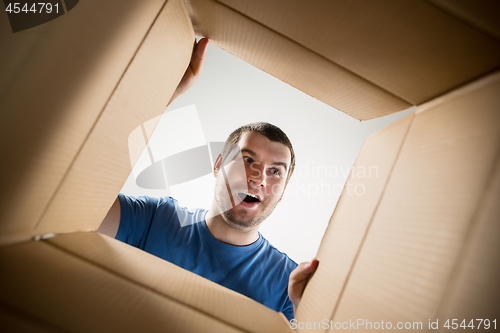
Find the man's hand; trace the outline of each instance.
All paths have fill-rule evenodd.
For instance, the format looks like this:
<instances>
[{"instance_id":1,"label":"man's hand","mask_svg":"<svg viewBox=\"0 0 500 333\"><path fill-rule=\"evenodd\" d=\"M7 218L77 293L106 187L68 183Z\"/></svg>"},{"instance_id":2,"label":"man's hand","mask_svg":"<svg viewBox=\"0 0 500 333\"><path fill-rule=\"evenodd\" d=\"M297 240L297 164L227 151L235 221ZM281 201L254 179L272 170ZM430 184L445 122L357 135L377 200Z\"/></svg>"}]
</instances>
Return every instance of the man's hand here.
<instances>
[{"instance_id":1,"label":"man's hand","mask_svg":"<svg viewBox=\"0 0 500 333\"><path fill-rule=\"evenodd\" d=\"M288 293L290 299L293 305L294 313L295 314L308 280L309 276L317 269L319 262L317 259L314 259L310 262L306 262L302 263L295 268L291 273L289 278Z\"/></svg>"},{"instance_id":2,"label":"man's hand","mask_svg":"<svg viewBox=\"0 0 500 333\"><path fill-rule=\"evenodd\" d=\"M208 38L203 38L195 45L192 56L191 61L185 73L168 104L172 103L176 98L187 91L196 81L200 77L202 67L205 60L206 54L206 50L209 42Z\"/></svg>"}]
</instances>

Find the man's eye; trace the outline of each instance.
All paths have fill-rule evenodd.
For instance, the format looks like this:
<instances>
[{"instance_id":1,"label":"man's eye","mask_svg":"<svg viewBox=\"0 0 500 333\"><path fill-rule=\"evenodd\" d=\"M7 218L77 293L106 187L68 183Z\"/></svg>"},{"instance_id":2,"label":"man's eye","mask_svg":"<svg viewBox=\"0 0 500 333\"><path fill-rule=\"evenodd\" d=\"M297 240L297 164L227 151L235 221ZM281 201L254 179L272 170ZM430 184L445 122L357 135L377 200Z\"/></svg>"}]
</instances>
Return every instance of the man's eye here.
<instances>
[{"instance_id":1,"label":"man's eye","mask_svg":"<svg viewBox=\"0 0 500 333\"><path fill-rule=\"evenodd\" d=\"M271 172L275 175L280 176L281 174L280 170L276 169L271 169Z\"/></svg>"},{"instance_id":2,"label":"man's eye","mask_svg":"<svg viewBox=\"0 0 500 333\"><path fill-rule=\"evenodd\" d=\"M253 159L247 156L243 156L243 160L246 162L251 163L253 162Z\"/></svg>"}]
</instances>

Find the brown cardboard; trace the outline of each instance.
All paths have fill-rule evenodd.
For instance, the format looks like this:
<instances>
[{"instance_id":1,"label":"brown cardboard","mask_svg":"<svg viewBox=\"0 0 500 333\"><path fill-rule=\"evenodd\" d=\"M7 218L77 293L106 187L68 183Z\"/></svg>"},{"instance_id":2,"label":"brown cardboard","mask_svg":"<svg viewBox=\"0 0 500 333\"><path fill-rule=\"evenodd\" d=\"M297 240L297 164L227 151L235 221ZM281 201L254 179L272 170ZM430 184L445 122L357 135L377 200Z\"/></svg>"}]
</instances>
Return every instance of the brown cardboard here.
<instances>
[{"instance_id":1,"label":"brown cardboard","mask_svg":"<svg viewBox=\"0 0 500 333\"><path fill-rule=\"evenodd\" d=\"M2 163L0 178L3 190L0 195L0 215L2 222L0 227L2 238L9 234L30 232L35 227L72 162L116 87L125 69L132 59L164 2L160 0L139 5L136 1L86 1L64 16L37 27L13 34L11 30L5 12L0 16L1 40L0 110L2 110L2 120L0 124L0 142L2 155L9 163Z\"/></svg>"},{"instance_id":2,"label":"brown cardboard","mask_svg":"<svg viewBox=\"0 0 500 333\"><path fill-rule=\"evenodd\" d=\"M73 230L96 230L109 208L116 198L116 194L131 171L128 147L128 135L140 124L162 114L185 71L189 63L195 38L184 2L180 0L173 0L167 2L150 28L134 58L127 68L109 101L82 146L67 172L64 180L54 195L51 203L42 217L37 228L38 233L65 231L67 222L71 220ZM81 189L92 191L93 195L82 197L78 194Z\"/></svg>"},{"instance_id":3,"label":"brown cardboard","mask_svg":"<svg viewBox=\"0 0 500 333\"><path fill-rule=\"evenodd\" d=\"M25 315L34 317L61 331L82 332L235 332L245 332L175 300L164 296L153 290L147 288L130 279L125 279L111 272L44 242L38 241L7 246L0 249L0 261L1 265L0 284L2 303Z\"/></svg>"},{"instance_id":4,"label":"brown cardboard","mask_svg":"<svg viewBox=\"0 0 500 333\"><path fill-rule=\"evenodd\" d=\"M161 259L103 235L94 232L74 233L48 239L47 242L69 253L117 275L133 282L193 309L224 322L231 326L246 332L289 332L289 327L283 314L271 310L265 306L231 290L227 289L178 267Z\"/></svg>"},{"instance_id":5,"label":"brown cardboard","mask_svg":"<svg viewBox=\"0 0 500 333\"><path fill-rule=\"evenodd\" d=\"M128 53L118 44L108 43L111 55L94 52L92 60L101 65L90 72L98 74L95 78L83 80L82 74L73 73L75 84L86 83L85 88L75 92L76 96L68 96L73 104L59 106L71 110L62 122L58 120L60 111L57 106L43 107L23 104L32 102L37 99L20 99L13 87L3 105L4 109L17 117L20 109L28 110L20 113L26 120L32 121L36 131L43 127L52 128L52 136L46 139L54 143L29 163L19 157L19 163L26 163L35 170L28 172L15 162L3 167L2 176L9 178L4 193L12 201L1 200L6 205L2 209L3 217L1 241L17 240L39 234L80 230L95 230L104 216L131 169L128 156L127 137L136 126L162 113L189 62L194 36L184 2L171 0L162 8L162 2L149 9L148 16L134 15L143 32L131 21L130 26L121 32L128 38L113 37L118 39L137 40L128 52L129 56L122 61L113 54L122 57ZM90 38L87 34L104 35L99 31L124 23L117 18L102 17L106 28L96 25L97 30L83 33L83 29L87 24L85 12L72 17L70 26L54 27L59 30L67 29L72 37ZM52 40L41 40L41 44L53 50L34 50L32 56L36 62L45 60L43 53L55 52L63 55L75 48L56 33ZM40 90L44 101L53 104L64 91L62 86L66 85L71 88L69 77L54 78L55 91ZM11 124L4 132L4 136L30 136L22 132L32 129L24 122L8 120L3 124ZM7 153L17 157L22 150L23 156L36 155L21 142L7 149ZM43 80L26 74L26 78L19 77L19 93L27 89L25 81L32 80L39 83ZM19 194L24 200L16 200L15 191L18 186L24 191L29 191L26 195ZM115 79L109 87L103 86L111 77L110 69L114 70ZM84 10L94 11L93 4L88 3L77 8ZM140 10L146 10L156 2L149 2ZM37 147L34 142L25 142L29 146ZM43 123L35 120L43 114ZM55 61L69 63L56 57ZM135 29L132 36L127 29ZM69 227L66 221L73 221ZM88 195L80 195L87 190ZM3 140L4 145L11 141ZM114 66L109 66L110 60Z\"/></svg>"},{"instance_id":6,"label":"brown cardboard","mask_svg":"<svg viewBox=\"0 0 500 333\"><path fill-rule=\"evenodd\" d=\"M354 165L341 197L329 224L318 251L317 258L320 262L320 266L308 284L307 291L302 299L297 312L296 317L299 322L320 322L324 319L330 319L342 294L343 288L350 273L359 249L382 196L394 165L413 118L414 114L412 113L369 137L365 142Z\"/></svg>"},{"instance_id":7,"label":"brown cardboard","mask_svg":"<svg viewBox=\"0 0 500 333\"><path fill-rule=\"evenodd\" d=\"M209 37L212 43L235 55L256 67L276 77L298 89L348 114L357 119L365 120L383 116L395 112L407 109L411 104L345 68L331 61L315 51L305 47L296 41L280 34L216 1L210 0L190 0L189 2L193 23L198 35Z\"/></svg>"},{"instance_id":8,"label":"brown cardboard","mask_svg":"<svg viewBox=\"0 0 500 333\"><path fill-rule=\"evenodd\" d=\"M218 45L254 65L313 95L320 88L311 84L305 89L280 72L281 62L277 63L268 59L284 59L292 50L279 44L279 48L274 49L275 44L257 43L249 35L268 41L271 33L284 39L293 41L309 51L311 59L314 53L357 76L414 105L420 104L462 85L500 66L500 43L426 1L411 1L385 0L382 6L379 2L356 0L351 1L245 0L195 1L191 0L196 28L203 34L213 38ZM343 99L352 100L355 93L358 99L365 94L359 84L344 87L351 93L328 100L318 94L317 98L358 119L365 119L351 113L348 107L342 108ZM246 22L244 32L234 28L236 24L228 22L233 15ZM259 55L249 56L250 49L243 47L251 42L255 43L252 48L259 51ZM329 75L329 87L336 82L337 77ZM343 77L338 77L339 84L347 80ZM370 99L363 97L363 101L373 104ZM297 63L296 67L306 66ZM311 68L304 67L311 73Z\"/></svg>"},{"instance_id":9,"label":"brown cardboard","mask_svg":"<svg viewBox=\"0 0 500 333\"><path fill-rule=\"evenodd\" d=\"M497 319L500 308L500 288L498 284L500 277L500 243L498 239L500 225L497 220L500 215L500 207L497 202L500 197L500 161L498 157L494 169L494 173L482 199L482 203L478 207L476 211L453 272L442 302L436 317L442 323L451 318L465 319L468 326L473 318L474 324L477 328L479 321L476 319ZM445 330L444 326L441 331Z\"/></svg>"},{"instance_id":10,"label":"brown cardboard","mask_svg":"<svg viewBox=\"0 0 500 333\"><path fill-rule=\"evenodd\" d=\"M489 85L476 84L477 90L465 88L463 94L457 93L454 99L445 99L415 116L376 213L346 286L333 320L343 322L361 318L373 322L419 322L428 323L429 319L433 320L453 280L465 241L471 237L470 232L478 213L482 211L482 199L489 196L491 179L500 147L500 100L498 93L500 86L500 73L485 79ZM491 246L482 243L482 250L489 254L488 260L498 260L498 255ZM487 281L494 278L495 269L482 277ZM488 272L489 268L483 266L481 271Z\"/></svg>"}]
</instances>

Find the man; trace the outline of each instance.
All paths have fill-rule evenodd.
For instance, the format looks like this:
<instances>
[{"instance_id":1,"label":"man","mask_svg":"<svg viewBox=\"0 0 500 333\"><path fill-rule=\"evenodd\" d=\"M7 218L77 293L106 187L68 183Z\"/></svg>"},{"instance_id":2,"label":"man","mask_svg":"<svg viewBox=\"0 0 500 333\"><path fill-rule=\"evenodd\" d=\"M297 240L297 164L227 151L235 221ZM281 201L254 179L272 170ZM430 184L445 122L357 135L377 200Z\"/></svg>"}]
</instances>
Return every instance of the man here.
<instances>
[{"instance_id":1,"label":"man","mask_svg":"<svg viewBox=\"0 0 500 333\"><path fill-rule=\"evenodd\" d=\"M176 200L171 198L154 199L145 197L133 198L120 194L111 208L98 231L133 245L251 298L277 311L282 312L291 320L302 295L308 278L318 265L317 260L298 265L271 245L258 231L259 226L281 200L295 165L293 148L287 136L276 126L265 123L257 123L240 127L229 136L223 151L217 158L214 168L216 183L213 203L208 211L200 209L189 211L179 206ZM203 38L195 47L190 64L170 102L190 88L200 75L205 56L208 40Z\"/></svg>"}]
</instances>

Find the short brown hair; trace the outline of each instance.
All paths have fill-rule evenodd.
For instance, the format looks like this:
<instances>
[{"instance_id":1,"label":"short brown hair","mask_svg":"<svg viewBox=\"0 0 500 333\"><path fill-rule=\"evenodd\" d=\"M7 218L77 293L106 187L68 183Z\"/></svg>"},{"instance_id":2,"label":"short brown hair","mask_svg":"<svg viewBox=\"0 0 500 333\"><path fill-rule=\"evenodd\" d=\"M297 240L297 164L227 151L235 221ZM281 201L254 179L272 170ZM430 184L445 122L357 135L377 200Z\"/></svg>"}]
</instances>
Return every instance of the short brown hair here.
<instances>
[{"instance_id":1,"label":"short brown hair","mask_svg":"<svg viewBox=\"0 0 500 333\"><path fill-rule=\"evenodd\" d=\"M246 132L253 131L263 135L271 141L278 142L283 144L289 148L291 155L291 161L286 181L287 183L290 178L295 168L295 156L293 148L291 143L289 139L285 133L278 127L269 123L263 122L258 122L242 126L237 129L230 134L223 149L222 154L222 163L224 161L231 151L236 145L240 138L242 134Z\"/></svg>"}]
</instances>

